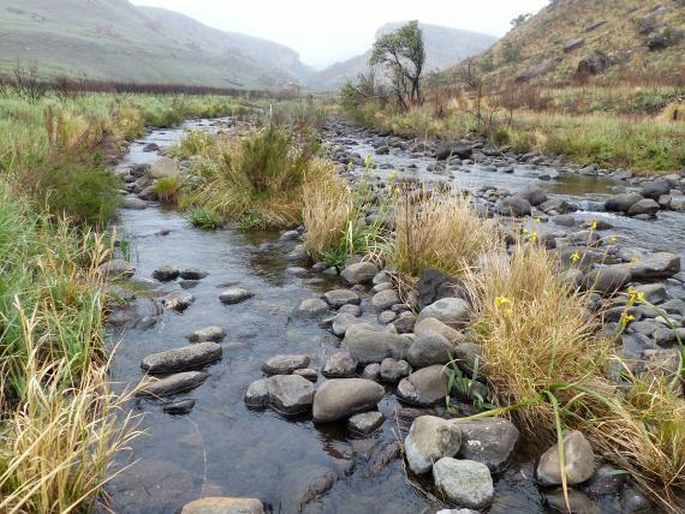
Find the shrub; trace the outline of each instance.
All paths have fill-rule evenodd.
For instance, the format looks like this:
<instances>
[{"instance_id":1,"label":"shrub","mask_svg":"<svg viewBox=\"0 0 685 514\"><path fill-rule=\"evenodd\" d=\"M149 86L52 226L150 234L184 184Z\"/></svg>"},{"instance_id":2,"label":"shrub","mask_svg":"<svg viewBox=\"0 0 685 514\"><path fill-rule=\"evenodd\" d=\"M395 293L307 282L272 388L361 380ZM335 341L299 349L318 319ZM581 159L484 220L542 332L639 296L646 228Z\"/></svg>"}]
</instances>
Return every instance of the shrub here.
<instances>
[{"instance_id":1,"label":"shrub","mask_svg":"<svg viewBox=\"0 0 685 514\"><path fill-rule=\"evenodd\" d=\"M179 193L180 185L180 179L176 176L172 176L170 177L163 177L155 181L153 185L153 189L162 203L172 204L176 203L177 197Z\"/></svg>"},{"instance_id":2,"label":"shrub","mask_svg":"<svg viewBox=\"0 0 685 514\"><path fill-rule=\"evenodd\" d=\"M220 229L223 223L221 216L211 209L207 207L198 207L188 210L187 216L193 226L208 230Z\"/></svg>"},{"instance_id":3,"label":"shrub","mask_svg":"<svg viewBox=\"0 0 685 514\"><path fill-rule=\"evenodd\" d=\"M210 132L199 130L193 130L184 135L180 142L171 150L170 155L180 159L187 159L191 157L205 154L215 145L215 138Z\"/></svg>"}]
</instances>

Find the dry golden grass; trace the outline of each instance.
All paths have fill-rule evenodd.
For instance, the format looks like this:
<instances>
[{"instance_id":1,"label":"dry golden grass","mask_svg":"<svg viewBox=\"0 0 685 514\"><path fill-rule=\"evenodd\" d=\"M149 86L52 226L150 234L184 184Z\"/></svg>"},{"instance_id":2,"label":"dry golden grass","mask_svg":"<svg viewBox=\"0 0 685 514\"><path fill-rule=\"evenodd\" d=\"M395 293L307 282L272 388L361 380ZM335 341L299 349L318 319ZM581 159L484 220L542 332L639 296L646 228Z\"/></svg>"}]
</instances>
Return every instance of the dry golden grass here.
<instances>
[{"instance_id":1,"label":"dry golden grass","mask_svg":"<svg viewBox=\"0 0 685 514\"><path fill-rule=\"evenodd\" d=\"M482 256L502 248L502 237L495 222L479 218L466 199L440 193L430 193L424 192L402 194L395 205L395 240L389 257L392 267L404 274L417 277L426 269L437 269L458 276L464 276L468 271L478 267Z\"/></svg>"},{"instance_id":2,"label":"dry golden grass","mask_svg":"<svg viewBox=\"0 0 685 514\"><path fill-rule=\"evenodd\" d=\"M330 166L330 173L316 181L306 181L303 187L303 206L302 217L306 232L305 247L310 256L316 258L324 258L328 252L337 248L349 224L356 215L352 192L347 182L334 174L334 170Z\"/></svg>"},{"instance_id":3,"label":"dry golden grass","mask_svg":"<svg viewBox=\"0 0 685 514\"><path fill-rule=\"evenodd\" d=\"M71 365L66 359L46 363L40 356L41 339L37 337L40 315L36 312L29 318L22 316L28 355L24 372L27 379L24 397L5 422L0 452L0 513L64 513L87 510L95 504L105 483L111 478L110 463L115 454L125 448L138 433L133 428L134 421L130 414L124 414L124 405L129 399L129 395L115 395L110 391L106 366L94 364L87 369L73 387L64 387L72 380Z\"/></svg>"},{"instance_id":4,"label":"dry golden grass","mask_svg":"<svg viewBox=\"0 0 685 514\"><path fill-rule=\"evenodd\" d=\"M532 406L513 413L519 426L531 434L552 433L555 428L552 405L539 400L545 391L555 392L559 386L570 384L588 384L601 372L609 346L595 337L598 322L587 313L585 300L560 281L555 271L556 264L545 249L538 245L520 243L510 257L505 254L494 254L487 257L481 270L470 275L470 281L477 292L477 310L478 320L474 328L483 353L485 372L497 404L503 406L516 405L530 401Z\"/></svg>"}]
</instances>

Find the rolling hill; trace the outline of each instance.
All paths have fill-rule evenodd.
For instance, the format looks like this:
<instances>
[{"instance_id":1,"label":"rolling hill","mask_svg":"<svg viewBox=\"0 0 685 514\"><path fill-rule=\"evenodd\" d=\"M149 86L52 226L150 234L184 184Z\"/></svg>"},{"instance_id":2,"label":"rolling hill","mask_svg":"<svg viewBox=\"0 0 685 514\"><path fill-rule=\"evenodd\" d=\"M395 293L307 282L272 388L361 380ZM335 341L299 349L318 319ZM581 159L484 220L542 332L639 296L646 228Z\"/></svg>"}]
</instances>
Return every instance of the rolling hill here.
<instances>
[{"instance_id":1,"label":"rolling hill","mask_svg":"<svg viewBox=\"0 0 685 514\"><path fill-rule=\"evenodd\" d=\"M554 0L536 15L512 30L486 52L472 60L487 84L504 84L508 82L523 82L561 84L597 77L607 81L621 80L664 83L685 82L685 0L613 0L609 2L599 2L595 0ZM456 74L464 72L464 65L451 70Z\"/></svg>"},{"instance_id":2,"label":"rolling hill","mask_svg":"<svg viewBox=\"0 0 685 514\"><path fill-rule=\"evenodd\" d=\"M429 72L443 70L452 66L469 57L476 55L488 48L498 39L494 36L451 28L421 23L420 26L423 32L426 55L426 63L425 70ZM339 88L345 81L356 78L358 74L368 71L368 61L371 54L371 48L366 53L335 64L319 72L312 80L312 85L318 89L331 90ZM376 33L376 38L400 27L402 22L384 24Z\"/></svg>"},{"instance_id":3,"label":"rolling hill","mask_svg":"<svg viewBox=\"0 0 685 514\"><path fill-rule=\"evenodd\" d=\"M84 75L91 79L258 89L282 87L289 83L306 81L313 72L302 64L296 52L282 45L258 38L213 29L183 15L161 9L136 7L125 0L0 0L0 72L8 72L19 63L36 65L42 74Z\"/></svg>"}]
</instances>

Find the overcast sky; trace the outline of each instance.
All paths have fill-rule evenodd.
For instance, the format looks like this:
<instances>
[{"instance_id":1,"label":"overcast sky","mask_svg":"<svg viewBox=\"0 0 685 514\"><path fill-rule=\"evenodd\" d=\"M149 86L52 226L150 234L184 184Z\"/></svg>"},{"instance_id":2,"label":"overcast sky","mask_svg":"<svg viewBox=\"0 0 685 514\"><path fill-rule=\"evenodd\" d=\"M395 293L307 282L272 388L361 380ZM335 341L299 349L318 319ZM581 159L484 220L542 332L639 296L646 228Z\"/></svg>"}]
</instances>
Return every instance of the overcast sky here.
<instances>
[{"instance_id":1,"label":"overcast sky","mask_svg":"<svg viewBox=\"0 0 685 514\"><path fill-rule=\"evenodd\" d=\"M509 29L511 19L522 13L534 13L547 4L548 0L346 0L334 2L303 0L132 0L133 4L163 7L188 15L212 27L266 38L286 45L299 52L302 61L313 66L322 67L364 52L371 46L376 29L387 22L417 19L421 22L435 24L501 36Z\"/></svg>"}]
</instances>

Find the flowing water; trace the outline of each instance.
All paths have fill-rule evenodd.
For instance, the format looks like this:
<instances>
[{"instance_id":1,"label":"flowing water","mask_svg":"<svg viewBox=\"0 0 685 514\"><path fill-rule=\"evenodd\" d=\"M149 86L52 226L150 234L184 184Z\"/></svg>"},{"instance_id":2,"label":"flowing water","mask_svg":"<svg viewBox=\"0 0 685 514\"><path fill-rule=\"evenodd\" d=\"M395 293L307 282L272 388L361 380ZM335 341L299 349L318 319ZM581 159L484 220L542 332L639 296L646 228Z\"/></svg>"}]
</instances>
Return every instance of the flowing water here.
<instances>
[{"instance_id":1,"label":"flowing water","mask_svg":"<svg viewBox=\"0 0 685 514\"><path fill-rule=\"evenodd\" d=\"M262 377L261 364L276 354L309 354L312 360L311 368L318 369L339 345L339 340L313 322L290 317L298 302L339 286L337 278L315 273L294 273L290 266L305 265L288 260L295 243L279 240L279 234L263 233L250 236L228 229L212 232L195 229L177 212L154 208L121 211L121 229L132 242L137 280L149 279L154 269L163 264L200 268L210 274L190 289L196 300L183 314L162 309L154 298L181 286L176 282L152 286L152 294L140 295L133 305L138 316L156 317L156 324L148 328L131 326L111 329L111 344L118 343L111 374L120 387L136 384L141 378L140 361L148 354L186 345L185 334L210 325L219 325L227 331L222 360L207 368L211 376L202 386L177 398L196 398L196 406L189 415L172 416L163 412L161 401L137 399L131 408L144 415L140 426L148 433L133 442L131 453L119 459L117 468L132 464L108 484L112 511L122 513L172 513L189 501L205 496L259 497L272 512L430 514L445 507L428 484L407 477L401 459L395 458L398 438L403 439L410 423L395 415L400 405L390 389L378 408L387 417L382 429L368 437L351 436L343 425L315 426L310 417L285 418L269 410L258 411L247 408L242 399L249 384ZM581 202L589 208L610 192L614 184L582 178L548 181L481 171L476 166L458 179L461 186L477 187L492 184L514 190L534 185ZM534 448L523 447L507 472L496 480L496 499L490 513L547 513L541 493L532 479ZM594 212L581 212L577 217L609 216L617 232L639 247L682 251L685 239L684 216L660 213L659 222L641 222ZM133 145L121 166L126 167L155 160L159 156L141 150L150 142L169 148L184 131L180 130L155 131ZM250 301L225 307L219 300L221 290L234 284L256 294ZM412 161L419 166L418 175L426 175L422 169L430 160L393 157L392 166L402 167ZM600 512L619 513L615 497L597 504ZM360 140L354 148L358 152L373 152L367 141ZM362 303L365 321L377 322ZM213 128L214 123L204 122L185 126ZM381 163L387 156L375 156Z\"/></svg>"}]
</instances>

